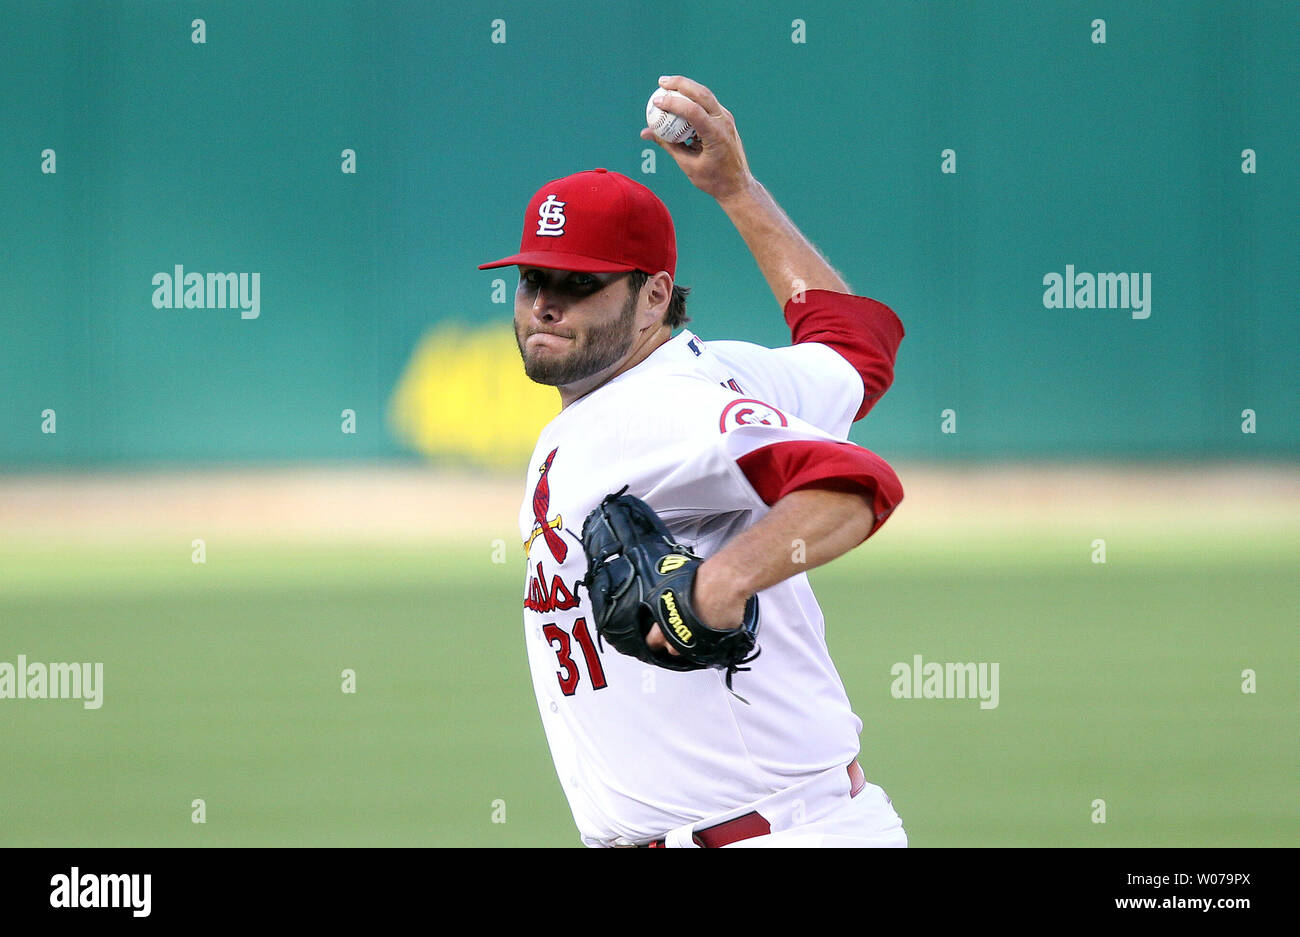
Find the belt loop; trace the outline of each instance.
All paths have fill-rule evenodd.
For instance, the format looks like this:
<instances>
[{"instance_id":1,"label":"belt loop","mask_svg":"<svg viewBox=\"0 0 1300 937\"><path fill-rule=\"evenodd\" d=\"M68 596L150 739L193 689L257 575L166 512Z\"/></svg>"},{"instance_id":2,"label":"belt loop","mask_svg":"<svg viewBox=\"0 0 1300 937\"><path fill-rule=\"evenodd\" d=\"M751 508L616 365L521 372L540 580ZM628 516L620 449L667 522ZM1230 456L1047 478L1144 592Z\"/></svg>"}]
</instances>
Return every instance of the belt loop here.
<instances>
[{"instance_id":1,"label":"belt loop","mask_svg":"<svg viewBox=\"0 0 1300 937\"><path fill-rule=\"evenodd\" d=\"M669 848L701 848L699 844L694 837L694 824L688 824L668 832L664 837L664 847Z\"/></svg>"}]
</instances>

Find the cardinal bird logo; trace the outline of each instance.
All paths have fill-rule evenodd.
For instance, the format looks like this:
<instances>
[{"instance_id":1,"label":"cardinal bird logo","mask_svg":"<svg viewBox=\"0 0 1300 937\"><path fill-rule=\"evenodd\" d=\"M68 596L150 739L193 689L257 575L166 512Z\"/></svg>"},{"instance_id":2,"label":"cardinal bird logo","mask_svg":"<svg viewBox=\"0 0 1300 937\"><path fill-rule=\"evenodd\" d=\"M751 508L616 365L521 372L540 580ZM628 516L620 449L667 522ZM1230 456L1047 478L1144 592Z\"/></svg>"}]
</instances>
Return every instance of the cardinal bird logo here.
<instances>
[{"instance_id":1,"label":"cardinal bird logo","mask_svg":"<svg viewBox=\"0 0 1300 937\"><path fill-rule=\"evenodd\" d=\"M560 513L548 520L547 516L550 505L550 495L548 474L559 447L551 451L539 469L540 476L533 493L532 504L535 519L533 529L525 544L525 553L530 552L532 543L541 534L552 555L558 562L563 563L567 555L568 546L557 531L562 528L563 523Z\"/></svg>"}]
</instances>

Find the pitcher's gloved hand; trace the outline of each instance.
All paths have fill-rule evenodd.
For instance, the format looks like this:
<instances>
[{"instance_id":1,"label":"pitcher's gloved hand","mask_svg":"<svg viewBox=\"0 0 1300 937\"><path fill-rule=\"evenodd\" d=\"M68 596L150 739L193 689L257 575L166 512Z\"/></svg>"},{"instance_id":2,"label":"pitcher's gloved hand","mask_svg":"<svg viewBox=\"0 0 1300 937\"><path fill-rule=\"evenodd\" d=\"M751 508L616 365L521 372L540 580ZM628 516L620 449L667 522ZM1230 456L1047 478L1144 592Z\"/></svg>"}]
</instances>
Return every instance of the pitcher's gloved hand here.
<instances>
[{"instance_id":1,"label":"pitcher's gloved hand","mask_svg":"<svg viewBox=\"0 0 1300 937\"><path fill-rule=\"evenodd\" d=\"M608 495L585 519L581 538L589 566L582 583L588 591L598 635L619 652L670 670L691 671L709 668L724 669L729 690L733 675L758 656L756 645L759 617L757 596L747 599L742 625L731 629L716 629L704 624L693 611L692 593L696 572L704 560L676 542L658 516L644 501L622 492ZM656 622L676 654L651 649L645 640L649 631Z\"/></svg>"}]
</instances>

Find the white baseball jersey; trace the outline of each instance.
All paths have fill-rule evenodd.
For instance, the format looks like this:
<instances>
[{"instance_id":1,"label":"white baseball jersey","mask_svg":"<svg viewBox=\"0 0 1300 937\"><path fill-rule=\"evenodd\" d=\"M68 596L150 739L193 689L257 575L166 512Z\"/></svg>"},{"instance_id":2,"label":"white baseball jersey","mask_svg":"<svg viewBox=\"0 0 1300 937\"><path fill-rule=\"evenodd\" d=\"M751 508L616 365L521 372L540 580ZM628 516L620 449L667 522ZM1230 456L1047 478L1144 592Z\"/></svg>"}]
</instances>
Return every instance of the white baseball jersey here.
<instances>
[{"instance_id":1,"label":"white baseball jersey","mask_svg":"<svg viewBox=\"0 0 1300 937\"><path fill-rule=\"evenodd\" d=\"M844 358L823 344L807 343L776 349L738 341L705 342L685 329L638 364L567 407L543 429L530 462L518 521L527 552L523 619L528 658L538 704L558 775L585 845L611 845L616 840L647 841L685 823L745 805L856 757L861 727L827 651L823 617L804 573L759 592L761 656L732 680L748 705L729 692L718 669L683 673L658 668L598 644L588 596L577 584L588 570L580 539L583 521L605 496L626 487L658 513L677 540L706 558L769 511L736 460L767 445L793 440L843 441L865 394L862 378Z\"/></svg>"}]
</instances>

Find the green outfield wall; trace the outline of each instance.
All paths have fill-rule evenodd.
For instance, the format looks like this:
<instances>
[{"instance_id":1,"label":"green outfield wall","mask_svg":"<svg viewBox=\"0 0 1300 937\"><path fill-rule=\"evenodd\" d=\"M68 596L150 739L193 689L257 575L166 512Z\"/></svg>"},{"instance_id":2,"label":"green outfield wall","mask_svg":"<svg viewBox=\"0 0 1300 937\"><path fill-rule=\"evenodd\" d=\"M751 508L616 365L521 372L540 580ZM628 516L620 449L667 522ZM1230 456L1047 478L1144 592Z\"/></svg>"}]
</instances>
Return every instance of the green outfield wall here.
<instances>
[{"instance_id":1,"label":"green outfield wall","mask_svg":"<svg viewBox=\"0 0 1300 937\"><path fill-rule=\"evenodd\" d=\"M857 291L891 305L907 327L893 389L851 437L886 456L962 460L1096 457L1274 459L1300 455L1297 379L1300 224L1300 5L1292 2L941 2L495 3L261 2L3 2L0 16L0 470L420 457L520 467L554 394L523 382L510 328L513 276L475 268L516 248L526 199L546 180L599 165L638 178L665 199L679 227L679 282L692 287L690 327L703 337L788 342L780 310L727 216L662 151L640 139L645 103L660 73L686 74L710 87L735 117L754 173ZM203 289L177 289L198 272Z\"/></svg>"}]
</instances>

